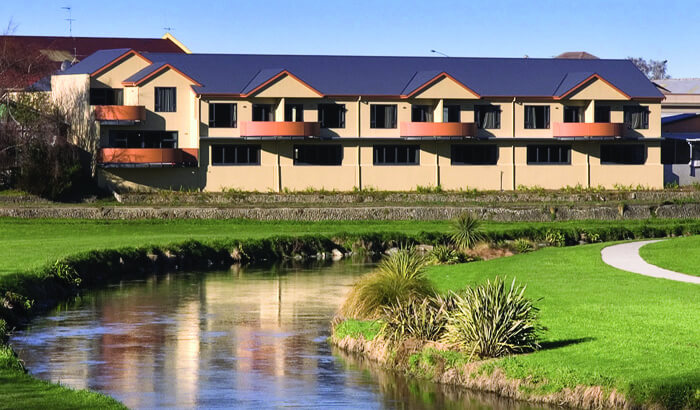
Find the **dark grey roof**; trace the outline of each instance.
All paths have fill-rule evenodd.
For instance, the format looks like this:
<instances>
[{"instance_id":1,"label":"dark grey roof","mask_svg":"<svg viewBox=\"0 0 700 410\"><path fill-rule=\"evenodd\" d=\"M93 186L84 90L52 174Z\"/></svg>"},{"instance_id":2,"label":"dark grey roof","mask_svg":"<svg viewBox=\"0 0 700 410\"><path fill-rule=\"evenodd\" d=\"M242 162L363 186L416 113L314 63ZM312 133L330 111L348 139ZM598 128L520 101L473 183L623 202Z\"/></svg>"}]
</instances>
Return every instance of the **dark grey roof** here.
<instances>
[{"instance_id":1,"label":"dark grey roof","mask_svg":"<svg viewBox=\"0 0 700 410\"><path fill-rule=\"evenodd\" d=\"M245 94L283 70L287 70L324 95L405 95L444 71L480 95L496 97L559 96L581 81L595 73L633 98L663 98L663 94L628 60L580 59L487 58L421 57L331 56L307 55L253 55L145 53L145 57L154 62L170 64L203 85L194 87L197 93ZM104 63L108 53L119 55L118 51L106 50L94 54L65 73L93 72L98 61ZM137 75L132 75L128 81L136 81L151 72L144 69Z\"/></svg>"},{"instance_id":2,"label":"dark grey roof","mask_svg":"<svg viewBox=\"0 0 700 410\"><path fill-rule=\"evenodd\" d=\"M131 50L127 48L121 49L99 50L83 59L83 60L64 71L60 74L89 74L103 67Z\"/></svg>"}]
</instances>

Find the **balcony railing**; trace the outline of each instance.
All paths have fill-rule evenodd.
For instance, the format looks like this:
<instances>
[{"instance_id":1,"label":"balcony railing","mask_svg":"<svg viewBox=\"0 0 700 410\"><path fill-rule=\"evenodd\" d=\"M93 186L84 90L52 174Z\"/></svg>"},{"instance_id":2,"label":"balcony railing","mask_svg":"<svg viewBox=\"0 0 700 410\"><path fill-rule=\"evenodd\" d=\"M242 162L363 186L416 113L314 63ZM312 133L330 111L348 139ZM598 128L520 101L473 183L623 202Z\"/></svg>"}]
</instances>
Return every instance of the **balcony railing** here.
<instances>
[{"instance_id":1,"label":"balcony railing","mask_svg":"<svg viewBox=\"0 0 700 410\"><path fill-rule=\"evenodd\" d=\"M471 137L476 136L477 130L475 123L465 122L402 122L400 126L400 137Z\"/></svg>"},{"instance_id":2,"label":"balcony railing","mask_svg":"<svg viewBox=\"0 0 700 410\"><path fill-rule=\"evenodd\" d=\"M553 137L616 137L623 136L625 128L625 123L553 123Z\"/></svg>"},{"instance_id":3,"label":"balcony railing","mask_svg":"<svg viewBox=\"0 0 700 410\"><path fill-rule=\"evenodd\" d=\"M302 137L319 136L320 132L320 122L277 122L271 121L267 122L257 121L245 121L241 123L241 130L240 135L246 137L252 136L263 137L281 136L296 137Z\"/></svg>"},{"instance_id":4,"label":"balcony railing","mask_svg":"<svg viewBox=\"0 0 700 410\"><path fill-rule=\"evenodd\" d=\"M145 106L108 105L98 105L94 107L94 115L96 120L103 123L108 122L120 123L118 122L130 123L138 121L144 121L146 118Z\"/></svg>"},{"instance_id":5,"label":"balcony railing","mask_svg":"<svg viewBox=\"0 0 700 410\"><path fill-rule=\"evenodd\" d=\"M100 150L99 163L104 167L189 167L198 165L198 150L185 148L104 148Z\"/></svg>"}]
</instances>

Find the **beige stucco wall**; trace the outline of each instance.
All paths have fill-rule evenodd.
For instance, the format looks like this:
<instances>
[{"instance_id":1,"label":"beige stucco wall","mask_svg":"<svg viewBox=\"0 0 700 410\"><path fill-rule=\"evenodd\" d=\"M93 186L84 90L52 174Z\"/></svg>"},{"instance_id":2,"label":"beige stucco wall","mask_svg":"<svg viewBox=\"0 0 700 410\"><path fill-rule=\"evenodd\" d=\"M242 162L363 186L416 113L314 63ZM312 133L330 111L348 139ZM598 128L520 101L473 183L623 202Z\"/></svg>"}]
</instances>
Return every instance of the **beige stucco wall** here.
<instances>
[{"instance_id":1,"label":"beige stucco wall","mask_svg":"<svg viewBox=\"0 0 700 410\"><path fill-rule=\"evenodd\" d=\"M191 82L177 72L168 69L153 77L138 87L138 100L136 105L143 105L146 110L146 120L132 126L102 126L102 143L105 147L108 143L109 130L113 129L122 130L153 130L178 131L178 148L198 148L199 144L196 123L198 106L195 99L195 94L191 88ZM155 87L176 87L176 112L155 112Z\"/></svg>"},{"instance_id":2,"label":"beige stucco wall","mask_svg":"<svg viewBox=\"0 0 700 410\"><path fill-rule=\"evenodd\" d=\"M645 143L646 147L646 162L642 165L605 165L600 163L600 144L595 144L591 146L591 181L590 185L593 187L602 186L606 188L615 188L616 185L621 186L639 186L651 188L663 188L664 184L663 177L663 166L661 163L661 150L659 141L650 141Z\"/></svg>"},{"instance_id":3,"label":"beige stucco wall","mask_svg":"<svg viewBox=\"0 0 700 410\"><path fill-rule=\"evenodd\" d=\"M113 65L92 78L90 86L94 88L124 88L122 82L137 72L151 64L140 57L135 55L132 55Z\"/></svg>"},{"instance_id":4,"label":"beige stucco wall","mask_svg":"<svg viewBox=\"0 0 700 410\"><path fill-rule=\"evenodd\" d=\"M451 165L451 144L447 142L439 142L438 147L440 155L440 167L439 171L441 188L448 190L465 190L469 189L488 190L508 190L512 188L513 169L512 162L513 149L511 144L507 142L498 142L498 161L496 165ZM472 142L475 144L482 144L485 142Z\"/></svg>"}]
</instances>

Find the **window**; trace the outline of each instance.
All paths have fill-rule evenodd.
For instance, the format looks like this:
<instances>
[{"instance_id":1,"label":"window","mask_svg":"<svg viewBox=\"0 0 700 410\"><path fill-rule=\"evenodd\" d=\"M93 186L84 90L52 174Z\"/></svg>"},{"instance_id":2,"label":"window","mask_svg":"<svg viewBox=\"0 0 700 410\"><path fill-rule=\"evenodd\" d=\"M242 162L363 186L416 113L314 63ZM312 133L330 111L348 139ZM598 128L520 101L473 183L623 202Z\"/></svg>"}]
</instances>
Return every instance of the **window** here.
<instances>
[{"instance_id":1,"label":"window","mask_svg":"<svg viewBox=\"0 0 700 410\"><path fill-rule=\"evenodd\" d=\"M345 104L318 104L318 117L321 128L345 128Z\"/></svg>"},{"instance_id":2,"label":"window","mask_svg":"<svg viewBox=\"0 0 700 410\"><path fill-rule=\"evenodd\" d=\"M271 104L252 104L252 121L259 121L264 122L275 121L274 111Z\"/></svg>"},{"instance_id":3,"label":"window","mask_svg":"<svg viewBox=\"0 0 700 410\"><path fill-rule=\"evenodd\" d=\"M642 144L603 144L600 148L600 158L601 164L613 164L636 165L640 165L645 163L645 146Z\"/></svg>"},{"instance_id":4,"label":"window","mask_svg":"<svg viewBox=\"0 0 700 410\"><path fill-rule=\"evenodd\" d=\"M451 165L493 165L497 164L498 158L498 149L496 145L490 144L455 144L451 146Z\"/></svg>"},{"instance_id":5,"label":"window","mask_svg":"<svg viewBox=\"0 0 700 410\"><path fill-rule=\"evenodd\" d=\"M397 105L390 105L372 104L370 107L370 128L383 129L396 128L397 118Z\"/></svg>"},{"instance_id":6,"label":"window","mask_svg":"<svg viewBox=\"0 0 700 410\"><path fill-rule=\"evenodd\" d=\"M260 145L230 145L232 144L211 145L211 162L213 166L230 165L260 165Z\"/></svg>"},{"instance_id":7,"label":"window","mask_svg":"<svg viewBox=\"0 0 700 410\"><path fill-rule=\"evenodd\" d=\"M599 123L609 123L610 121L610 114L611 110L610 106L603 106L597 105L595 106L594 115L594 122Z\"/></svg>"},{"instance_id":8,"label":"window","mask_svg":"<svg viewBox=\"0 0 700 410\"><path fill-rule=\"evenodd\" d=\"M332 145L294 145L294 165L324 165L328 166L341 165L343 157L343 147L338 144Z\"/></svg>"},{"instance_id":9,"label":"window","mask_svg":"<svg viewBox=\"0 0 700 410\"><path fill-rule=\"evenodd\" d=\"M89 97L90 99L90 105L123 105L123 89L101 88L91 88Z\"/></svg>"},{"instance_id":10,"label":"window","mask_svg":"<svg viewBox=\"0 0 700 410\"><path fill-rule=\"evenodd\" d=\"M285 104L285 121L290 122L304 122L303 115L303 104Z\"/></svg>"},{"instance_id":11,"label":"window","mask_svg":"<svg viewBox=\"0 0 700 410\"><path fill-rule=\"evenodd\" d=\"M112 130L109 134L109 147L114 148L177 148L178 133L173 131L148 131L126 130Z\"/></svg>"},{"instance_id":12,"label":"window","mask_svg":"<svg viewBox=\"0 0 700 410\"><path fill-rule=\"evenodd\" d=\"M155 87L155 112L176 112L176 87Z\"/></svg>"},{"instance_id":13,"label":"window","mask_svg":"<svg viewBox=\"0 0 700 410\"><path fill-rule=\"evenodd\" d=\"M433 110L431 106L427 105L412 105L412 111L411 122L433 122Z\"/></svg>"},{"instance_id":14,"label":"window","mask_svg":"<svg viewBox=\"0 0 700 410\"><path fill-rule=\"evenodd\" d=\"M527 164L570 164L570 159L571 145L529 145L527 148Z\"/></svg>"},{"instance_id":15,"label":"window","mask_svg":"<svg viewBox=\"0 0 700 410\"><path fill-rule=\"evenodd\" d=\"M524 125L526 129L548 129L550 121L550 106L525 106L525 118Z\"/></svg>"},{"instance_id":16,"label":"window","mask_svg":"<svg viewBox=\"0 0 700 410\"><path fill-rule=\"evenodd\" d=\"M209 105L209 127L216 128L235 128L237 125L237 104L233 103L213 103Z\"/></svg>"},{"instance_id":17,"label":"window","mask_svg":"<svg viewBox=\"0 0 700 410\"><path fill-rule=\"evenodd\" d=\"M418 145L375 145L373 148L373 161L374 165L419 165L419 155L420 149Z\"/></svg>"},{"instance_id":18,"label":"window","mask_svg":"<svg viewBox=\"0 0 700 410\"><path fill-rule=\"evenodd\" d=\"M483 129L500 129L500 121L501 113L500 106L496 105L476 105L474 109L475 109L475 117L478 128Z\"/></svg>"},{"instance_id":19,"label":"window","mask_svg":"<svg viewBox=\"0 0 700 410\"><path fill-rule=\"evenodd\" d=\"M674 139L664 139L661 144L661 160L662 164L688 164L690 161L690 147L687 141Z\"/></svg>"},{"instance_id":20,"label":"window","mask_svg":"<svg viewBox=\"0 0 700 410\"><path fill-rule=\"evenodd\" d=\"M564 123L577 123L582 122L582 111L580 107L564 106Z\"/></svg>"},{"instance_id":21,"label":"window","mask_svg":"<svg viewBox=\"0 0 700 410\"><path fill-rule=\"evenodd\" d=\"M627 126L632 129L648 129L649 115L649 111L647 107L637 106L624 106L624 121Z\"/></svg>"},{"instance_id":22,"label":"window","mask_svg":"<svg viewBox=\"0 0 700 410\"><path fill-rule=\"evenodd\" d=\"M461 122L461 109L460 105L443 105L443 122Z\"/></svg>"}]
</instances>

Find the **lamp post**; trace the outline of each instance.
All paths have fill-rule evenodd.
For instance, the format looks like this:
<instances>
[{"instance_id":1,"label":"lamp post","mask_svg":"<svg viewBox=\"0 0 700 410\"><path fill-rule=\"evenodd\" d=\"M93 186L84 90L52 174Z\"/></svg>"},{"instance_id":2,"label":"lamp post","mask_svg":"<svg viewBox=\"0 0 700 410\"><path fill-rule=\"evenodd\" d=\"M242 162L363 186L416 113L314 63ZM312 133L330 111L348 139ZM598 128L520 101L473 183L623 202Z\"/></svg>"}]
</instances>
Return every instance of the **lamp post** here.
<instances>
[{"instance_id":1,"label":"lamp post","mask_svg":"<svg viewBox=\"0 0 700 410\"><path fill-rule=\"evenodd\" d=\"M430 52L433 53L439 54L445 57L449 57L448 55L439 51L432 49L431 48Z\"/></svg>"}]
</instances>

